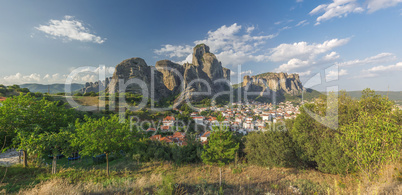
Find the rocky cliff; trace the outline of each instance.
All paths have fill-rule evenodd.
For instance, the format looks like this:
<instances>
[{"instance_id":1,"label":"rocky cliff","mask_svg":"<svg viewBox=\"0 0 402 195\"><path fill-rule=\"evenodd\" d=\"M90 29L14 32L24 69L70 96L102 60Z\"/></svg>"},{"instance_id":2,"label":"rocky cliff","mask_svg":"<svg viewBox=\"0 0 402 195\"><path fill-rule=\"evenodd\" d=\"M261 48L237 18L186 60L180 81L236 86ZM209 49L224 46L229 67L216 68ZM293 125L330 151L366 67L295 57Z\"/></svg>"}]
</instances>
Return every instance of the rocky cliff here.
<instances>
[{"instance_id":1,"label":"rocky cliff","mask_svg":"<svg viewBox=\"0 0 402 195\"><path fill-rule=\"evenodd\" d=\"M245 76L243 79L242 87L245 88L247 87L249 91L262 91L271 90L279 92L288 94L295 95L301 92L304 88L299 78L299 74L276 73L265 73L260 75L252 76Z\"/></svg>"},{"instance_id":2,"label":"rocky cliff","mask_svg":"<svg viewBox=\"0 0 402 195\"><path fill-rule=\"evenodd\" d=\"M117 65L108 89L108 93L121 93L128 92L146 95L143 93L148 93L148 98L152 98L152 91L156 101L164 97L166 97L172 94L170 90L165 86L163 79L163 74L155 69L154 67L147 65L145 61L141 58L132 58L123 61ZM122 84L127 85L126 87L120 85ZM150 84L153 83L153 86ZM154 90L151 89L154 87Z\"/></svg>"},{"instance_id":3,"label":"rocky cliff","mask_svg":"<svg viewBox=\"0 0 402 195\"><path fill-rule=\"evenodd\" d=\"M192 99L199 99L191 94L194 92L204 92L211 91L211 96L228 86L228 84L222 83L215 83L213 82L219 79L230 80L230 70L223 67L214 54L210 53L209 47L204 44L199 44L193 50L193 56L192 63L186 63L182 65L173 62L169 60L164 60L158 61L154 67L148 66L144 60L140 58L134 58L126 60L117 65L113 76L108 87L109 94L110 93L122 92L119 86L119 80L125 83L131 79L136 78L144 82L147 86L149 97L151 93L151 81L154 81L154 95L155 100L171 96L174 96L180 93ZM128 92L139 93L141 89L137 84L130 84L126 91ZM154 74L152 77L152 71Z\"/></svg>"},{"instance_id":4,"label":"rocky cliff","mask_svg":"<svg viewBox=\"0 0 402 195\"><path fill-rule=\"evenodd\" d=\"M85 94L83 93L95 92L99 92L99 87L103 88L101 89L105 89L109 86L110 80L111 82L112 77L108 78L107 77L104 81L100 81L100 80L96 82L89 82L85 83L84 88L80 89L79 92Z\"/></svg>"}]
</instances>

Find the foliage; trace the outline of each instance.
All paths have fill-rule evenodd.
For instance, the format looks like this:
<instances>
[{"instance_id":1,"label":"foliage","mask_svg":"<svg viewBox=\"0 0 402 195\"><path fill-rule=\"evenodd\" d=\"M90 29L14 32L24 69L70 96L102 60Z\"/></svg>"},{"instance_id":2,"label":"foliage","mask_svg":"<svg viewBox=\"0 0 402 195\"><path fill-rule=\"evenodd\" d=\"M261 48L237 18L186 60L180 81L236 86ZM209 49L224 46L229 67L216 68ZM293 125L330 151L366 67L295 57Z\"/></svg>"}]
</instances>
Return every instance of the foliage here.
<instances>
[{"instance_id":1,"label":"foliage","mask_svg":"<svg viewBox=\"0 0 402 195\"><path fill-rule=\"evenodd\" d=\"M270 131L251 133L246 136L245 151L247 154L248 161L253 164L264 166L276 166L280 167L293 166L297 165L298 160L295 153L294 148L294 144L287 131L268 130Z\"/></svg>"},{"instance_id":2,"label":"foliage","mask_svg":"<svg viewBox=\"0 0 402 195\"><path fill-rule=\"evenodd\" d=\"M107 172L109 175L108 164L108 155L112 153L117 153L121 150L126 149L133 146L131 145L135 143L135 130L133 131L130 130L130 124L126 122L122 123L117 115L113 115L109 118L103 117L100 119L93 119L86 116L84 119L85 123L81 123L77 120L75 124L76 130L76 134L72 145L76 147L81 147L80 155L92 156L103 153L106 154L107 164Z\"/></svg>"},{"instance_id":3,"label":"foliage","mask_svg":"<svg viewBox=\"0 0 402 195\"><path fill-rule=\"evenodd\" d=\"M315 167L323 172L336 174L339 173L346 173L354 170L354 165L352 160L347 156L345 154L340 145L339 141L335 140L335 137L339 134L339 130L334 130L324 125L317 121L308 114L306 110L309 110L314 113L317 113L321 116L325 116L328 107L327 96L322 96L313 104L306 104L300 109L301 113L297 117L294 122L293 128L290 131L290 135L295 144L295 148L296 154L303 164L311 167ZM342 91L338 98L338 115L334 118L329 118L326 122L332 124L337 122L340 127L350 122L356 120L355 117L356 103ZM329 97L333 97L331 93Z\"/></svg>"},{"instance_id":4,"label":"foliage","mask_svg":"<svg viewBox=\"0 0 402 195\"><path fill-rule=\"evenodd\" d=\"M198 163L202 161L201 156L203 148L202 144L197 140L196 139L194 135L187 135L186 138L186 145L182 146L173 145L172 150L172 157L173 161L177 164L188 163Z\"/></svg>"},{"instance_id":5,"label":"foliage","mask_svg":"<svg viewBox=\"0 0 402 195\"><path fill-rule=\"evenodd\" d=\"M6 134L8 140L12 139L18 133L21 135L13 140L17 147L20 142L22 137L31 136L27 134L35 133L35 136L45 132L58 132L63 127L67 127L69 123L74 121L76 114L74 110L68 109L63 105L58 102L52 102L45 99L45 98L38 100L34 97L28 94L25 95L21 94L12 98L8 98L3 102L3 106L0 107L0 131Z\"/></svg>"},{"instance_id":6,"label":"foliage","mask_svg":"<svg viewBox=\"0 0 402 195\"><path fill-rule=\"evenodd\" d=\"M204 147L204 151L202 153L202 159L204 163L209 164L216 164L220 166L222 166L234 160L235 156L235 154L237 151L239 147L239 143L236 143L233 137L233 133L229 131L220 130L212 132L211 133L208 139L208 145L207 143Z\"/></svg>"},{"instance_id":7,"label":"foliage","mask_svg":"<svg viewBox=\"0 0 402 195\"><path fill-rule=\"evenodd\" d=\"M383 166L390 162L394 161L398 159L402 150L402 135L401 126L397 124L393 116L397 113L392 111L392 103L387 99L375 94L374 91L369 90L365 90L359 103L358 120L342 127L341 128L341 135L337 137L342 144L342 147L348 156L350 156L357 165L357 167L371 180Z\"/></svg>"}]
</instances>

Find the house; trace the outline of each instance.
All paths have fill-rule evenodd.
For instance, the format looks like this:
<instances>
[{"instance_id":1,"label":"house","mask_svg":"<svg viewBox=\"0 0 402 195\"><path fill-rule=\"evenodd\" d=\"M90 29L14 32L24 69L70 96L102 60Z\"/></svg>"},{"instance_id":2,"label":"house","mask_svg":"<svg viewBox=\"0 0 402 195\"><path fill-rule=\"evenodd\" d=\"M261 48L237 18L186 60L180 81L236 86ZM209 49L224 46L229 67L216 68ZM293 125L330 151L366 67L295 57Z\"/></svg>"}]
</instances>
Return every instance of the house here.
<instances>
[{"instance_id":1,"label":"house","mask_svg":"<svg viewBox=\"0 0 402 195\"><path fill-rule=\"evenodd\" d=\"M191 117L195 122L197 124L203 124L204 120L204 117L202 116L193 116Z\"/></svg>"},{"instance_id":2,"label":"house","mask_svg":"<svg viewBox=\"0 0 402 195\"><path fill-rule=\"evenodd\" d=\"M169 143L173 143L173 140L169 138L171 137L169 136L165 137L163 137L158 141Z\"/></svg>"},{"instance_id":3,"label":"house","mask_svg":"<svg viewBox=\"0 0 402 195\"><path fill-rule=\"evenodd\" d=\"M263 116L262 114L262 120L267 121L271 120L271 115L270 114L268 115L264 114Z\"/></svg>"},{"instance_id":4,"label":"house","mask_svg":"<svg viewBox=\"0 0 402 195\"><path fill-rule=\"evenodd\" d=\"M184 139L185 137L185 133L181 132L175 132L172 137L178 139Z\"/></svg>"},{"instance_id":5,"label":"house","mask_svg":"<svg viewBox=\"0 0 402 195\"><path fill-rule=\"evenodd\" d=\"M156 141L154 140L159 140L163 137L160 135L154 135L150 137L150 140Z\"/></svg>"},{"instance_id":6,"label":"house","mask_svg":"<svg viewBox=\"0 0 402 195\"><path fill-rule=\"evenodd\" d=\"M170 126L162 126L161 129L163 131L169 131L170 130Z\"/></svg>"},{"instance_id":7,"label":"house","mask_svg":"<svg viewBox=\"0 0 402 195\"><path fill-rule=\"evenodd\" d=\"M200 138L201 142L206 142L211 133L212 132L208 131L204 133Z\"/></svg>"},{"instance_id":8,"label":"house","mask_svg":"<svg viewBox=\"0 0 402 195\"><path fill-rule=\"evenodd\" d=\"M173 126L173 125L175 122L175 118L172 116L168 116L164 118L163 121L163 125L166 126Z\"/></svg>"}]
</instances>

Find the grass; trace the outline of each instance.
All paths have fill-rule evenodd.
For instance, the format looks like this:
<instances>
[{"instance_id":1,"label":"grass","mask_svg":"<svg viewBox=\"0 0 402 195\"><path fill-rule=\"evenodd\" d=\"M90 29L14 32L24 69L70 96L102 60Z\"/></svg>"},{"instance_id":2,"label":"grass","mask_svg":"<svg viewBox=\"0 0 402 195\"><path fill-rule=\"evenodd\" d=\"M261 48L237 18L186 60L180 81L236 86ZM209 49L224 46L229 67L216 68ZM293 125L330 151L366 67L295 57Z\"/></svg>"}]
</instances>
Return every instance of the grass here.
<instances>
[{"instance_id":1,"label":"grass","mask_svg":"<svg viewBox=\"0 0 402 195\"><path fill-rule=\"evenodd\" d=\"M7 175L0 187L0 193L43 194L64 194L69 191L73 194L84 193L91 193L152 194L217 194L220 190L224 194L264 194L268 193L279 194L357 194L360 183L355 175L342 176L326 174L310 169L303 170L291 168L268 168L245 164L233 165L228 165L223 168L223 185L221 190L219 186L219 176L218 167L201 164L194 164L178 166L168 162L150 162L138 164L130 159L124 157L110 162L110 178L105 175L105 164L93 165L91 159L78 161L68 166L65 159L59 159L58 164L58 174L50 175L50 167L25 169L19 165L8 168ZM0 175L4 174L5 168L0 167ZM402 173L394 175L397 180ZM401 183L396 180L396 185L400 185Z\"/></svg>"}]
</instances>

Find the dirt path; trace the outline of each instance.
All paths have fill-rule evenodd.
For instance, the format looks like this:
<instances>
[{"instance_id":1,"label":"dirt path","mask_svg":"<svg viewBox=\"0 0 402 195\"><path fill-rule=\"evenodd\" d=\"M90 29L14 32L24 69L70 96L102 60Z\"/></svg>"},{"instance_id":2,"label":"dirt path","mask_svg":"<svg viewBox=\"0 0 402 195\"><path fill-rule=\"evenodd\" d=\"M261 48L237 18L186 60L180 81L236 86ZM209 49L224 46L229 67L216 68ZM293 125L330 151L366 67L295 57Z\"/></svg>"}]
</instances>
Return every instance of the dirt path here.
<instances>
[{"instance_id":1,"label":"dirt path","mask_svg":"<svg viewBox=\"0 0 402 195\"><path fill-rule=\"evenodd\" d=\"M13 165L13 164L17 164L19 161L19 156L17 151L15 150L11 150L0 154L0 166L8 166L6 167Z\"/></svg>"}]
</instances>

